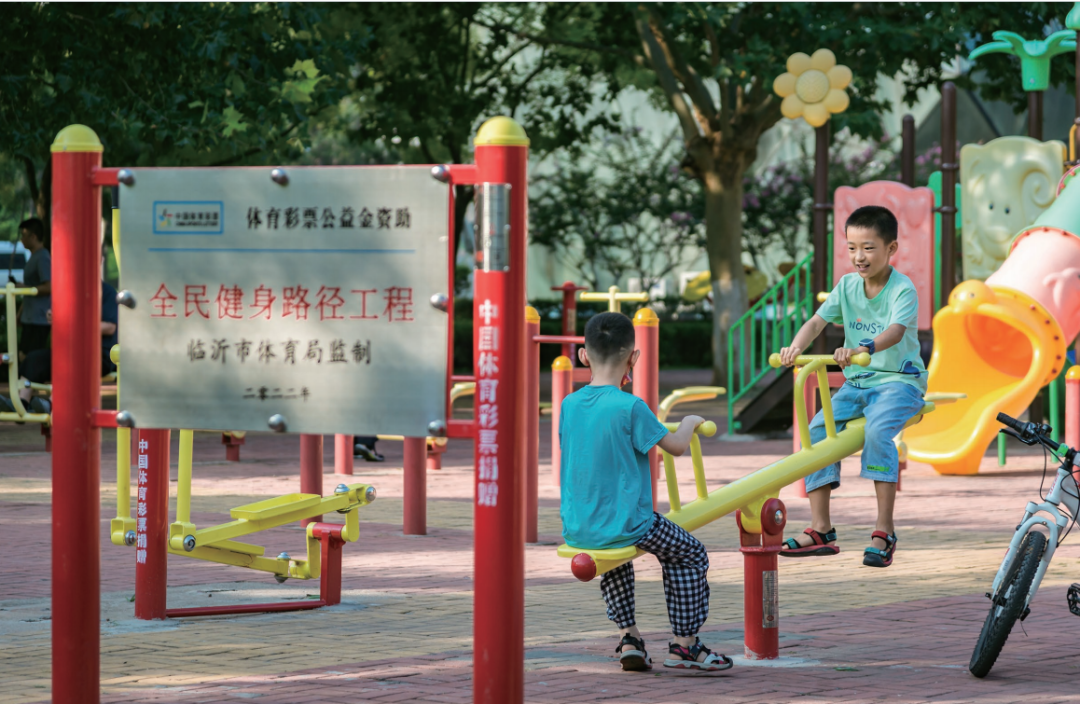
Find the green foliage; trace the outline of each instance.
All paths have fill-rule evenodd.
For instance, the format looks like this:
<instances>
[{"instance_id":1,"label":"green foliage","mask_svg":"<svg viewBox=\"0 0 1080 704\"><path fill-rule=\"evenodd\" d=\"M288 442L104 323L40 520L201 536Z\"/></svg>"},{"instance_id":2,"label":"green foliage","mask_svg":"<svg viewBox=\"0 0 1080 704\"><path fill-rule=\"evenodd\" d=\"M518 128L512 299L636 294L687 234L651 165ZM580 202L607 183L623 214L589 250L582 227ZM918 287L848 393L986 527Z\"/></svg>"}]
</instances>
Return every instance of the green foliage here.
<instances>
[{"instance_id":1,"label":"green foliage","mask_svg":"<svg viewBox=\"0 0 1080 704\"><path fill-rule=\"evenodd\" d=\"M48 183L38 192L36 175L47 169L48 149L56 133L67 124L82 123L94 128L105 146L106 165L210 165L276 159L302 145L310 120L343 97L344 83L328 79L325 71L353 62L366 43L364 33L341 31L333 21L334 6L213 2L209 3L110 3L92 4L22 3L6 5L3 12L6 40L0 47L0 61L5 67L0 98L0 151L22 158L40 214L47 215Z\"/></svg>"},{"instance_id":2,"label":"green foliage","mask_svg":"<svg viewBox=\"0 0 1080 704\"><path fill-rule=\"evenodd\" d=\"M533 177L530 189L531 241L552 250L579 278L596 290L604 280L622 281L627 276L640 276L643 291L687 260L696 257L704 243L704 207L699 183L683 174L678 165L681 149L672 137L656 148L638 128L632 128L587 146L581 159L564 150L555 156L553 170Z\"/></svg>"}]
</instances>

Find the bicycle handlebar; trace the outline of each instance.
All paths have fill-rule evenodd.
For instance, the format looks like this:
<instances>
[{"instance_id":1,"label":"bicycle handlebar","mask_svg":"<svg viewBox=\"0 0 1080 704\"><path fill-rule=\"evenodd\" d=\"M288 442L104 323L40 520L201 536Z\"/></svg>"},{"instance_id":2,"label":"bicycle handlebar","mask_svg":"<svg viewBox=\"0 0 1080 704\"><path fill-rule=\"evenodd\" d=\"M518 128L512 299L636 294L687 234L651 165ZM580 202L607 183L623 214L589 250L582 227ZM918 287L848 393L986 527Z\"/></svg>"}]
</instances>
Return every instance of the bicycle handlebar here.
<instances>
[{"instance_id":1,"label":"bicycle handlebar","mask_svg":"<svg viewBox=\"0 0 1080 704\"><path fill-rule=\"evenodd\" d=\"M998 413L996 419L1010 430L1018 440L1028 445L1042 444L1056 453L1060 446L1050 436L1053 431L1051 425L1030 422L1024 423L1004 413Z\"/></svg>"}]
</instances>

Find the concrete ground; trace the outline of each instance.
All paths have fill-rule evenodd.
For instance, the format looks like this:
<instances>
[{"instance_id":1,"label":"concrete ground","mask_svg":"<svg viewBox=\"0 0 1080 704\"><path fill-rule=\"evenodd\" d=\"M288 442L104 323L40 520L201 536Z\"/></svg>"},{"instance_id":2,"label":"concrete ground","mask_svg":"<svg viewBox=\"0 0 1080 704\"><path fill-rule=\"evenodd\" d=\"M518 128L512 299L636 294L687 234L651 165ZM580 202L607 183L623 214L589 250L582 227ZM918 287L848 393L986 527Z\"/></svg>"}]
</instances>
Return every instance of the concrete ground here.
<instances>
[{"instance_id":1,"label":"concrete ground","mask_svg":"<svg viewBox=\"0 0 1080 704\"><path fill-rule=\"evenodd\" d=\"M1042 455L1013 453L1004 468L988 455L978 476L945 478L916 463L905 473L897 510L899 545L895 565L882 571L860 565L875 513L872 485L858 478L858 459L844 462L844 485L834 494L833 515L843 552L831 558L780 561L781 660L769 663L737 662L736 668L721 674L689 674L657 667L649 673L622 673L613 657L617 639L605 614L597 583L578 583L553 547L559 539L558 489L550 481L550 425L541 426L540 544L526 547L526 701L531 702L920 702L1080 702L1080 620L1067 612L1065 587L1080 579L1080 546L1071 538L1057 553L1023 629L1017 626L989 678L977 681L965 669L988 606L986 593L1025 502L1037 496L1043 465ZM340 606L305 612L144 622L133 620L134 549L113 546L107 539L108 521L115 509L115 440L109 431L103 434L101 515L102 699L108 702L426 702L471 702L472 469L470 444L452 440L441 471L428 472L428 536L402 536L401 445L384 441L386 464L357 463L355 480L375 484L380 498L361 510L361 541L344 548L344 599ZM50 462L36 427L0 424L0 529L7 556L0 571L0 704L48 701L50 694ZM229 507L298 490L298 438L251 434L239 463L226 463L218 434L195 436L194 521L202 527L226 520ZM170 607L305 599L318 592L318 582L277 582L261 573L169 556ZM729 516L697 532L710 551L711 612L701 638L716 651L742 656L742 564L734 518ZM741 442L709 440L704 445L709 488L728 483L790 453L791 439ZM654 658L665 653L667 623L658 563L648 557L637 561L639 623ZM270 553L303 553L303 534L293 525L252 538ZM806 501L785 490L791 535L807 525ZM708 382L690 371L664 375L665 386ZM693 495L689 458L678 460L682 496ZM721 403L681 407L723 421ZM325 490L342 480L333 475L332 441L327 438Z\"/></svg>"}]
</instances>

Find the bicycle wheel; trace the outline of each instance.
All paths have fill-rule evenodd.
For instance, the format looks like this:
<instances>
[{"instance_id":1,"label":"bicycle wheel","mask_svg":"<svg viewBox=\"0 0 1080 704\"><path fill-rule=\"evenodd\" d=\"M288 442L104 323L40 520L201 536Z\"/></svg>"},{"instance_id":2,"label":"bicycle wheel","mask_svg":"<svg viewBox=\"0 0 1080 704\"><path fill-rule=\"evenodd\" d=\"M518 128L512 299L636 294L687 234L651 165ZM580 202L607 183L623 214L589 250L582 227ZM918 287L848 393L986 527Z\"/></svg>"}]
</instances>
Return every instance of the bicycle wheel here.
<instances>
[{"instance_id":1,"label":"bicycle wheel","mask_svg":"<svg viewBox=\"0 0 1080 704\"><path fill-rule=\"evenodd\" d=\"M1046 535L1034 530L1026 534L1006 573L997 593L993 597L990 611L986 619L970 660L969 669L974 676L981 678L989 673L1002 649L1016 621L1021 616L1030 587L1046 546Z\"/></svg>"}]
</instances>

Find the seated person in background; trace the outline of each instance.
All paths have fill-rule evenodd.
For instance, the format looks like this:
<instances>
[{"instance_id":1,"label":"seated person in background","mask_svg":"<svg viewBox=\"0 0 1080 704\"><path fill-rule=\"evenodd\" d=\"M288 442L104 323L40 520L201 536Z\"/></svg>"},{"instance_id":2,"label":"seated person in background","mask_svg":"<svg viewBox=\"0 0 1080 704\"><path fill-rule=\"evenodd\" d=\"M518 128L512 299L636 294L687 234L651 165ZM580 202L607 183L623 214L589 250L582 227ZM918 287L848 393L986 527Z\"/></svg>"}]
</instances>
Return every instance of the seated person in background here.
<instances>
[{"instance_id":1,"label":"seated person in background","mask_svg":"<svg viewBox=\"0 0 1080 704\"><path fill-rule=\"evenodd\" d=\"M51 371L52 357L50 348L31 351L20 364L20 384L18 392L25 408L34 413L51 413L51 400L45 397L32 396L32 389L25 386L25 382L40 383L49 383L51 379ZM103 377L117 369L110 359L111 348L118 342L118 308L115 289L109 283L102 281L102 310L100 326L102 351L101 356L101 373ZM0 411L14 412L15 408L9 399L0 396ZM47 319L51 326L51 309L46 312Z\"/></svg>"},{"instance_id":2,"label":"seated person in background","mask_svg":"<svg viewBox=\"0 0 1080 704\"><path fill-rule=\"evenodd\" d=\"M23 245L31 254L24 268L24 288L36 287L39 295L22 297L19 318L21 326L21 337L19 347L19 360L32 351L48 349L51 326L46 316L51 307L51 260L49 251L44 247L45 239L45 230L43 222L37 218L30 218L20 223L19 228L20 237Z\"/></svg>"},{"instance_id":3,"label":"seated person in background","mask_svg":"<svg viewBox=\"0 0 1080 704\"><path fill-rule=\"evenodd\" d=\"M385 461L385 457L381 454L377 452L375 444L377 441L377 436L354 436L354 457L361 457L369 462L381 462Z\"/></svg>"}]
</instances>

